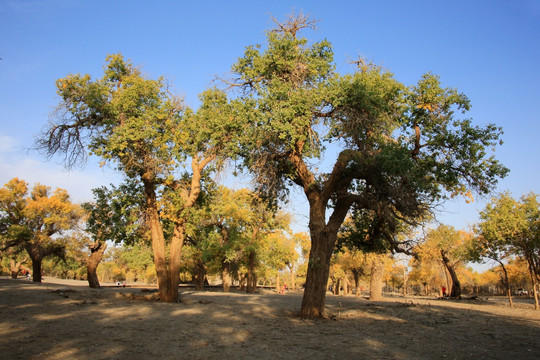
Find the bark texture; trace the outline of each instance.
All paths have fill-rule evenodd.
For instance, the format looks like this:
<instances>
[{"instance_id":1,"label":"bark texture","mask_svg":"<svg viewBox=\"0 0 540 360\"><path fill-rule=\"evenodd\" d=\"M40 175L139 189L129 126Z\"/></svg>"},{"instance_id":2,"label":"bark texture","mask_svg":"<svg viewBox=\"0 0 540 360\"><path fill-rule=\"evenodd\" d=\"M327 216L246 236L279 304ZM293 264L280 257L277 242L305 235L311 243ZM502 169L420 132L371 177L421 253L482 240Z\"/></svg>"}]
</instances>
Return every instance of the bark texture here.
<instances>
[{"instance_id":1,"label":"bark texture","mask_svg":"<svg viewBox=\"0 0 540 360\"><path fill-rule=\"evenodd\" d=\"M87 277L90 288L101 288L97 274L97 268L103 257L103 255L108 245L104 242L99 241L95 241L90 247L91 254L87 260Z\"/></svg>"},{"instance_id":2,"label":"bark texture","mask_svg":"<svg viewBox=\"0 0 540 360\"><path fill-rule=\"evenodd\" d=\"M384 270L384 263L377 261L373 261L371 268L370 291L370 295L369 299L374 301L378 301L382 299L383 280Z\"/></svg>"}]
</instances>

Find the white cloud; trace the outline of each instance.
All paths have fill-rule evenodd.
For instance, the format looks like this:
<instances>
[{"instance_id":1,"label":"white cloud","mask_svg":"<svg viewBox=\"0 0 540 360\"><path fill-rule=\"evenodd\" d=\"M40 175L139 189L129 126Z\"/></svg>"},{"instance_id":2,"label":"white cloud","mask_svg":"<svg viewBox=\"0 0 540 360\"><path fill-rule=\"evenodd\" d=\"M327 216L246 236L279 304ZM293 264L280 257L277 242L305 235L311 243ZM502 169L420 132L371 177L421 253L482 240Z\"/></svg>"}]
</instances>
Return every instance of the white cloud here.
<instances>
[{"instance_id":1,"label":"white cloud","mask_svg":"<svg viewBox=\"0 0 540 360\"><path fill-rule=\"evenodd\" d=\"M0 135L0 157L5 153L9 153L13 152L17 150L16 148L20 145L18 140L12 137L5 135Z\"/></svg>"},{"instance_id":2,"label":"white cloud","mask_svg":"<svg viewBox=\"0 0 540 360\"><path fill-rule=\"evenodd\" d=\"M93 163L89 162L87 167L82 170L68 172L60 165L50 162L41 161L25 153L14 151L12 147L0 145L0 186L2 186L15 177L24 180L31 186L37 183L49 186L53 188L62 188L67 190L71 197L72 201L77 202L87 201L92 199L91 189L112 183L118 183L120 180L120 176L112 170L108 168L100 168Z\"/></svg>"}]
</instances>

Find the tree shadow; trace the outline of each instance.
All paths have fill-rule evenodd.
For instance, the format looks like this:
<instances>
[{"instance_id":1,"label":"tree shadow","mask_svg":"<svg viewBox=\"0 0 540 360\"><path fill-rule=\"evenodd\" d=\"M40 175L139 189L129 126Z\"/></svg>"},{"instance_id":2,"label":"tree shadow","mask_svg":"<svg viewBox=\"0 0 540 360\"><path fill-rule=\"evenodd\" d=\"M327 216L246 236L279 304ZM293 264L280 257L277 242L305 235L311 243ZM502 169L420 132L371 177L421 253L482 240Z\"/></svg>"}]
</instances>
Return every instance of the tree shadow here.
<instances>
[{"instance_id":1,"label":"tree shadow","mask_svg":"<svg viewBox=\"0 0 540 360\"><path fill-rule=\"evenodd\" d=\"M255 358L260 359L323 359L331 358L354 359L393 359L474 358L505 359L509 358L532 359L540 355L540 321L537 315L528 320L521 316L495 314L473 305L469 308L458 308L447 302L439 302L432 304L398 303L392 300L372 303L362 299L343 297L328 297L328 309L335 317L324 320L303 320L296 315L301 305L301 294L252 294L182 291L183 304L170 304L130 299L124 295L136 290L97 289L42 286L7 280L0 280L0 309L2 314L0 342L5 359L146 359L150 358L191 359Z\"/></svg>"}]
</instances>

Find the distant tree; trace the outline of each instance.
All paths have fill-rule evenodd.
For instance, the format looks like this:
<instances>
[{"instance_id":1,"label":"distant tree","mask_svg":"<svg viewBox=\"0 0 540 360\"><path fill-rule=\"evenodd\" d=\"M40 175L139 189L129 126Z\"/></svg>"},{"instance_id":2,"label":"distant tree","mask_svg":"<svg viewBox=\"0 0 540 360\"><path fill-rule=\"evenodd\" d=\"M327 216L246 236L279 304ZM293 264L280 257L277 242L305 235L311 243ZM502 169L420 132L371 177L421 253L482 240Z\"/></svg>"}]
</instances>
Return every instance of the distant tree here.
<instances>
[{"instance_id":1,"label":"distant tree","mask_svg":"<svg viewBox=\"0 0 540 360\"><path fill-rule=\"evenodd\" d=\"M470 259L470 251L472 239L471 235L463 231L459 231L450 226L444 225L431 230L426 234L425 241L416 248L415 253L421 258L426 258L433 257L441 260L451 280L450 285L449 296L455 298L460 298L462 293L461 282L459 281L457 269Z\"/></svg>"},{"instance_id":2,"label":"distant tree","mask_svg":"<svg viewBox=\"0 0 540 360\"><path fill-rule=\"evenodd\" d=\"M494 197L480 214L481 221L477 226L478 239L477 244L477 255L496 260L501 266L505 275L506 286L510 297L511 293L507 272L503 260L512 255L519 256L527 261L535 299L535 309L540 309L538 295L540 279L540 207L536 194L532 193L524 196L518 201L512 198L509 193L504 193L497 197Z\"/></svg>"},{"instance_id":3,"label":"distant tree","mask_svg":"<svg viewBox=\"0 0 540 360\"><path fill-rule=\"evenodd\" d=\"M246 129L246 139L244 147L245 164L253 174L260 190L273 198L285 198L290 185L295 184L303 190L309 205L309 223L311 246L305 290L301 308L301 317L315 318L324 316L325 298L331 260L340 227L351 208L374 211L377 221L373 223L381 233L392 228L397 219L407 219L411 222L425 215L426 210L435 202L439 202L452 194L465 194L469 189L486 194L507 170L486 152L498 143L501 132L494 124L483 128L473 126L470 120L456 118L456 112L468 110L470 106L467 97L453 89L443 88L438 77L432 74L424 74L416 86L408 88L384 69L359 61L356 73L342 76L335 72L331 44L326 40L310 43L299 34L302 30L314 27L316 22L300 13L284 22L276 22L277 27L267 32L267 47L250 46L232 68L235 78L227 82L237 93L246 106L245 118L250 122ZM331 160L330 150L339 149L334 164L329 168L322 166L320 159Z\"/></svg>"},{"instance_id":4,"label":"distant tree","mask_svg":"<svg viewBox=\"0 0 540 360\"><path fill-rule=\"evenodd\" d=\"M143 212L144 206L144 196L141 189L133 182L127 182L117 187L113 185L108 188L103 186L92 190L94 201L83 203L82 207L86 213L86 222L85 231L90 234L91 238L87 245L90 254L85 261L87 268L87 279L91 288L100 288L99 280L97 274L97 268L107 247L107 241L118 244L123 242L131 245L139 241L147 241L149 236L145 225Z\"/></svg>"},{"instance_id":5,"label":"distant tree","mask_svg":"<svg viewBox=\"0 0 540 360\"><path fill-rule=\"evenodd\" d=\"M68 191L61 189L57 189L53 192L50 187L37 183L30 192L28 186L25 181L14 178L7 183L0 191L0 225L3 241L2 246L3 250L13 247L24 248L32 261L32 273L34 282L41 282L42 276L42 261L45 257L53 255L63 257L65 252L65 245L58 237L75 226L81 217L80 207L70 202Z\"/></svg>"}]
</instances>

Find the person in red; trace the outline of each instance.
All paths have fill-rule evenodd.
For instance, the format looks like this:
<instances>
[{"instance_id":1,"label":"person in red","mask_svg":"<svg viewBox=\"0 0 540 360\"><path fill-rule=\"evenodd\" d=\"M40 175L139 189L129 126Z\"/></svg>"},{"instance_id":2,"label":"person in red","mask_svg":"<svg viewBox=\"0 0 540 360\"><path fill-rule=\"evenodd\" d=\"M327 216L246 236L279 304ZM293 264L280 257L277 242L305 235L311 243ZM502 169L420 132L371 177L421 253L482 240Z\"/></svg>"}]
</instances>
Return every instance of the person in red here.
<instances>
[{"instance_id":1,"label":"person in red","mask_svg":"<svg viewBox=\"0 0 540 360\"><path fill-rule=\"evenodd\" d=\"M442 296L445 297L446 295L446 289L443 285L442 290Z\"/></svg>"}]
</instances>

